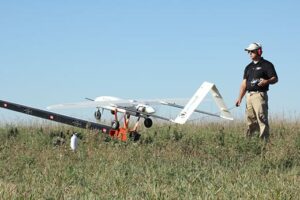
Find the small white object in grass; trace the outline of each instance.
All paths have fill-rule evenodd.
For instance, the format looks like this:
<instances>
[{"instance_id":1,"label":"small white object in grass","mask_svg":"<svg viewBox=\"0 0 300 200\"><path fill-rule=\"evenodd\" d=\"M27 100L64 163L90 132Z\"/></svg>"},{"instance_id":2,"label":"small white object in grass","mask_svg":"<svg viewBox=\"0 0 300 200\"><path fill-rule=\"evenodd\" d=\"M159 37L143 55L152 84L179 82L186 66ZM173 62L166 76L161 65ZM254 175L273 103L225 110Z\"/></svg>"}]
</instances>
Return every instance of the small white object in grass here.
<instances>
[{"instance_id":1,"label":"small white object in grass","mask_svg":"<svg viewBox=\"0 0 300 200\"><path fill-rule=\"evenodd\" d=\"M78 143L77 133L74 133L71 138L70 146L73 151L75 151L77 147Z\"/></svg>"}]
</instances>

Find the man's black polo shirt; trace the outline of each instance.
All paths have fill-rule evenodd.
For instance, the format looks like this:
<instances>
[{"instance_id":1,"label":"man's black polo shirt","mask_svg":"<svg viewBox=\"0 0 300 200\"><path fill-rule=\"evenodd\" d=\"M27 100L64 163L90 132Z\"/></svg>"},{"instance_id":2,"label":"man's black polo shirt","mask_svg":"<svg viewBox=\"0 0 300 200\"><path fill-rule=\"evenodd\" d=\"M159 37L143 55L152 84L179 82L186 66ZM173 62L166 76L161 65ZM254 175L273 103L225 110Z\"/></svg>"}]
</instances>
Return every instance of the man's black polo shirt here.
<instances>
[{"instance_id":1,"label":"man's black polo shirt","mask_svg":"<svg viewBox=\"0 0 300 200\"><path fill-rule=\"evenodd\" d=\"M249 91L257 91L264 92L269 90L269 84L263 87L258 86L258 80L262 78L267 80L274 76L277 77L277 74L275 70L274 65L270 62L262 58L261 59L258 63L256 63L252 62L246 66L245 71L244 69L244 74L243 78L246 79L246 90Z\"/></svg>"}]
</instances>

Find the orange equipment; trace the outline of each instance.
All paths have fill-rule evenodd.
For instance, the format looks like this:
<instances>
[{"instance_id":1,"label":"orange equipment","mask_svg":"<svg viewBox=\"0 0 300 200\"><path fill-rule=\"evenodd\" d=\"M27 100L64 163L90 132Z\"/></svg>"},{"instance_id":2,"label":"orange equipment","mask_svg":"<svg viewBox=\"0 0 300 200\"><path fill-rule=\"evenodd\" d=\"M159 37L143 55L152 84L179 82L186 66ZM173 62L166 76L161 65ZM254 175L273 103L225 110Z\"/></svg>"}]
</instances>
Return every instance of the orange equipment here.
<instances>
[{"instance_id":1,"label":"orange equipment","mask_svg":"<svg viewBox=\"0 0 300 200\"><path fill-rule=\"evenodd\" d=\"M137 134L137 130L139 122L139 117L133 129L129 129L129 123L130 115L126 115L126 112L124 115L123 122L123 126L121 127L120 128L118 124L114 130L114 128L110 129L109 134L112 138L114 138L118 139L122 141L127 141L129 135ZM115 121L112 123L119 123L118 120L117 114L117 110L116 110L112 113L114 113Z\"/></svg>"}]
</instances>

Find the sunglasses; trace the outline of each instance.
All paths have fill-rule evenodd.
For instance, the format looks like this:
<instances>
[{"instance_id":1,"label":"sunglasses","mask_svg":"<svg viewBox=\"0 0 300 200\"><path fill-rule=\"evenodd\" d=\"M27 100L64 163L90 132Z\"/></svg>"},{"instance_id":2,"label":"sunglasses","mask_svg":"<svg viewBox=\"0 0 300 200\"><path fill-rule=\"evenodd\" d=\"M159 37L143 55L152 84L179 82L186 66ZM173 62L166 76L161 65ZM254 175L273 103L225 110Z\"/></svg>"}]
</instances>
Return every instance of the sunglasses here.
<instances>
[{"instance_id":1,"label":"sunglasses","mask_svg":"<svg viewBox=\"0 0 300 200\"><path fill-rule=\"evenodd\" d=\"M255 50L250 50L252 51L248 51L248 54L252 53L256 54L258 52Z\"/></svg>"}]
</instances>

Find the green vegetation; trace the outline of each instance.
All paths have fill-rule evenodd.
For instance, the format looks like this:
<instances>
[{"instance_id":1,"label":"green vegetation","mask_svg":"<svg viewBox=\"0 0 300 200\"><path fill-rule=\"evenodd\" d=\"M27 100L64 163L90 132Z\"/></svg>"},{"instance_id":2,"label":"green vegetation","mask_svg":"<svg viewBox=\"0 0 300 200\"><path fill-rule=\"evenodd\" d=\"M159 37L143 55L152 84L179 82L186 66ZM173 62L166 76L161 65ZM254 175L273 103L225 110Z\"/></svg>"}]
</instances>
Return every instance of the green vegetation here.
<instances>
[{"instance_id":1,"label":"green vegetation","mask_svg":"<svg viewBox=\"0 0 300 200\"><path fill-rule=\"evenodd\" d=\"M142 130L142 136L138 142L129 141L125 143L107 138L95 132L87 131L66 126L14 126L8 125L0 127L0 199L298 199L300 195L300 126L298 122L276 122L271 124L272 131L271 143L265 145L258 137L244 138L244 124L235 122L231 124L210 123L194 125L176 126L159 126L146 130ZM81 132L78 151L72 152L69 147L71 131Z\"/></svg>"}]
</instances>

